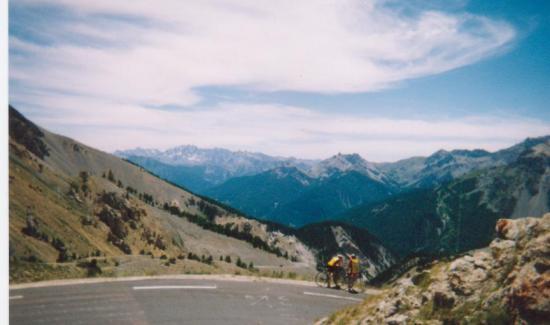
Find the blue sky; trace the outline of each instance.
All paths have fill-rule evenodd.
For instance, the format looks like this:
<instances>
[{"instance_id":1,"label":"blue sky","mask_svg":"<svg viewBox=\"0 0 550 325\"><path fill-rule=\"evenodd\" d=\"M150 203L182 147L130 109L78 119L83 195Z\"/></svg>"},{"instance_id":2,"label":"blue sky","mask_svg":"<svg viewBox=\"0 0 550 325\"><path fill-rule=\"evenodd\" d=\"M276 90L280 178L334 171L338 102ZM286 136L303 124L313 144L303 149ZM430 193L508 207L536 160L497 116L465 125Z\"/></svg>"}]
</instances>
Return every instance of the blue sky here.
<instances>
[{"instance_id":1,"label":"blue sky","mask_svg":"<svg viewBox=\"0 0 550 325\"><path fill-rule=\"evenodd\" d=\"M10 103L41 125L107 151L137 147L165 148L181 144L255 151L308 158L323 158L338 152L357 152L372 161L389 161L416 155L426 155L440 148L480 148L494 150L508 146L529 136L550 134L550 4L546 1L411 1L381 0L303 1L298 4L292 1L207 0L199 2L163 1L116 1L15 0L10 2Z\"/></svg>"}]
</instances>

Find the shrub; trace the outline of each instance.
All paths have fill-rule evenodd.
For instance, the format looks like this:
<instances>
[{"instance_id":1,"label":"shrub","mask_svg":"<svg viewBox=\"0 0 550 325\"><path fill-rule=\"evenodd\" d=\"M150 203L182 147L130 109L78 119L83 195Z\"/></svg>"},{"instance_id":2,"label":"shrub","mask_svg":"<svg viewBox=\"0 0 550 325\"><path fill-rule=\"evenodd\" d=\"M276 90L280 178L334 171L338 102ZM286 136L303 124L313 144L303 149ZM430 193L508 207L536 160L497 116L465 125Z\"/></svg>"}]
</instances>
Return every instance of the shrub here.
<instances>
[{"instance_id":1,"label":"shrub","mask_svg":"<svg viewBox=\"0 0 550 325\"><path fill-rule=\"evenodd\" d=\"M102 271L99 265L98 264L96 259L92 259L88 267L88 270L87 275L91 277L102 273Z\"/></svg>"},{"instance_id":2,"label":"shrub","mask_svg":"<svg viewBox=\"0 0 550 325\"><path fill-rule=\"evenodd\" d=\"M240 258L239 256L236 262L236 266L238 266L238 267L246 269L247 268L247 264L240 259Z\"/></svg>"},{"instance_id":3,"label":"shrub","mask_svg":"<svg viewBox=\"0 0 550 325\"><path fill-rule=\"evenodd\" d=\"M81 224L85 226L88 226L93 225L93 218L92 220L91 216L87 215L81 218Z\"/></svg>"},{"instance_id":4,"label":"shrub","mask_svg":"<svg viewBox=\"0 0 550 325\"><path fill-rule=\"evenodd\" d=\"M128 231L125 226L122 219L118 216L111 210L104 207L99 214L100 220L107 225L113 234L115 236L119 238L124 238L128 235Z\"/></svg>"},{"instance_id":5,"label":"shrub","mask_svg":"<svg viewBox=\"0 0 550 325\"><path fill-rule=\"evenodd\" d=\"M83 268L87 269L87 275L88 277L92 277L97 276L97 275L102 273L102 271L98 263L97 259L92 259L92 260L88 262L89 261L81 262L77 263L77 266Z\"/></svg>"},{"instance_id":6,"label":"shrub","mask_svg":"<svg viewBox=\"0 0 550 325\"><path fill-rule=\"evenodd\" d=\"M66 262L70 260L70 257L66 250L62 250L64 251L59 251L58 257L56 261L59 263L61 263Z\"/></svg>"},{"instance_id":7,"label":"shrub","mask_svg":"<svg viewBox=\"0 0 550 325\"><path fill-rule=\"evenodd\" d=\"M66 249L65 244L62 240L58 238L54 238L51 243L54 248L59 251L65 251Z\"/></svg>"},{"instance_id":8,"label":"shrub","mask_svg":"<svg viewBox=\"0 0 550 325\"><path fill-rule=\"evenodd\" d=\"M108 180L112 182L115 182L114 174L113 174L112 170L109 169L107 177Z\"/></svg>"},{"instance_id":9,"label":"shrub","mask_svg":"<svg viewBox=\"0 0 550 325\"><path fill-rule=\"evenodd\" d=\"M155 247L156 247L161 250L165 250L166 248L166 246L160 235L157 235L155 242Z\"/></svg>"},{"instance_id":10,"label":"shrub","mask_svg":"<svg viewBox=\"0 0 550 325\"><path fill-rule=\"evenodd\" d=\"M40 260L34 255L30 255L25 259L29 262L34 263L40 262Z\"/></svg>"},{"instance_id":11,"label":"shrub","mask_svg":"<svg viewBox=\"0 0 550 325\"><path fill-rule=\"evenodd\" d=\"M188 255L188 259L193 260L200 262L202 261L200 257L197 255L191 252Z\"/></svg>"}]
</instances>

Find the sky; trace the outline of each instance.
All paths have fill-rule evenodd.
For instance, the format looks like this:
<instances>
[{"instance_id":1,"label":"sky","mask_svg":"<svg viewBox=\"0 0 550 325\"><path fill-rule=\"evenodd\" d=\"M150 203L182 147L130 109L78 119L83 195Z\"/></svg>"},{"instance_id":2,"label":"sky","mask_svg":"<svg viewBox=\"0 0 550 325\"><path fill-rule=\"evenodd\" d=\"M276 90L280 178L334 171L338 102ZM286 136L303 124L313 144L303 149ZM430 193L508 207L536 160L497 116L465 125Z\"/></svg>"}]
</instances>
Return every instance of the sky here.
<instances>
[{"instance_id":1,"label":"sky","mask_svg":"<svg viewBox=\"0 0 550 325\"><path fill-rule=\"evenodd\" d=\"M550 2L543 0L520 1L342 0L204 0L198 1L158 0L79 1L71 0L12 0L9 4L9 100L12 105L41 126L109 152L138 147L164 149L183 144L262 152L273 155L307 158L325 158L337 153L359 153L369 161L393 161L411 156L428 155L440 149L502 149L530 137L550 135Z\"/></svg>"}]
</instances>

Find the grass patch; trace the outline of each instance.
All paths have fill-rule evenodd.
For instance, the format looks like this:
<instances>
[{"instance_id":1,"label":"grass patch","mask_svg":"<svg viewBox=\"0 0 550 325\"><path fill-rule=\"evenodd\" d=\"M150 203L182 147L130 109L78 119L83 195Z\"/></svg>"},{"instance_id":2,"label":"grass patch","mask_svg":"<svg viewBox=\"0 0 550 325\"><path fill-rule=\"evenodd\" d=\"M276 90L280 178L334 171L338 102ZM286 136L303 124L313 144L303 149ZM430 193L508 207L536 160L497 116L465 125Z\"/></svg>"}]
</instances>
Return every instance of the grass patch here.
<instances>
[{"instance_id":1,"label":"grass patch","mask_svg":"<svg viewBox=\"0 0 550 325\"><path fill-rule=\"evenodd\" d=\"M59 279L81 278L86 277L87 273L86 271L76 266L75 263L36 263L21 261L11 261L9 267L9 283L23 283L41 281Z\"/></svg>"}]
</instances>

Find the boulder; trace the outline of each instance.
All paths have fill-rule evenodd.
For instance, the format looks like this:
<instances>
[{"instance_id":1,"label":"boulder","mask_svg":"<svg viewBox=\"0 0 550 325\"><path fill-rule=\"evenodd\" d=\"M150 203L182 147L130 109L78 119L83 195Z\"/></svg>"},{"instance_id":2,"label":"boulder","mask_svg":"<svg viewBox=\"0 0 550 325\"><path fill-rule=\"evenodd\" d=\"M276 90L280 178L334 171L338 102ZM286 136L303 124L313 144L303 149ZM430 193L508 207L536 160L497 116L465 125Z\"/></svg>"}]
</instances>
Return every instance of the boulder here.
<instances>
[{"instance_id":1,"label":"boulder","mask_svg":"<svg viewBox=\"0 0 550 325\"><path fill-rule=\"evenodd\" d=\"M386 319L386 324L389 325L403 325L407 324L408 317L405 315L401 314L397 314Z\"/></svg>"},{"instance_id":2,"label":"boulder","mask_svg":"<svg viewBox=\"0 0 550 325\"><path fill-rule=\"evenodd\" d=\"M539 275L534 272L519 278L512 284L509 296L509 306L513 309L517 310L521 318L535 324L541 324L550 319L550 274L549 272Z\"/></svg>"},{"instance_id":3,"label":"boulder","mask_svg":"<svg viewBox=\"0 0 550 325\"><path fill-rule=\"evenodd\" d=\"M507 239L514 240L517 236L519 231L516 223L511 220L507 219L499 219L496 224L495 228L497 237L503 239Z\"/></svg>"}]
</instances>

